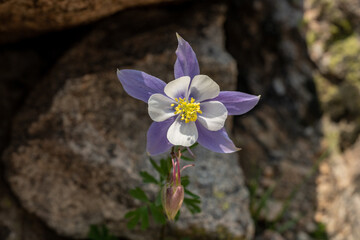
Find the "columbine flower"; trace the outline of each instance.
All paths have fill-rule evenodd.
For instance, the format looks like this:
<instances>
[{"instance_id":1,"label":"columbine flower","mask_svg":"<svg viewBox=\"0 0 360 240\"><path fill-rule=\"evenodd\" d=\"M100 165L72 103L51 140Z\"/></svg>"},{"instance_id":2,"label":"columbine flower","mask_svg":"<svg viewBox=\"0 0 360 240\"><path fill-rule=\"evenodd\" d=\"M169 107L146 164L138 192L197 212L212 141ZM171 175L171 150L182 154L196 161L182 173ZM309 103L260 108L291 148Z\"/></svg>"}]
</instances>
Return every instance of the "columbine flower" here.
<instances>
[{"instance_id":1,"label":"columbine flower","mask_svg":"<svg viewBox=\"0 0 360 240\"><path fill-rule=\"evenodd\" d=\"M148 110L150 117L154 122L150 127L147 134L147 151L152 155L160 154L169 150L172 146L176 145L188 147L197 142L203 146L215 152L228 153L239 150L227 135L224 125L226 119L228 115L239 115L247 112L253 108L258 102L259 96L250 95L241 92L229 91L220 91L218 84L214 82L211 78L205 75L200 75L199 65L195 54L188 42L187 42L177 34L178 42L178 47L176 51L177 59L175 63L174 70L175 79L167 84L161 80L157 78L140 71L132 70L118 70L117 75L126 92L133 97L148 103Z\"/></svg>"}]
</instances>

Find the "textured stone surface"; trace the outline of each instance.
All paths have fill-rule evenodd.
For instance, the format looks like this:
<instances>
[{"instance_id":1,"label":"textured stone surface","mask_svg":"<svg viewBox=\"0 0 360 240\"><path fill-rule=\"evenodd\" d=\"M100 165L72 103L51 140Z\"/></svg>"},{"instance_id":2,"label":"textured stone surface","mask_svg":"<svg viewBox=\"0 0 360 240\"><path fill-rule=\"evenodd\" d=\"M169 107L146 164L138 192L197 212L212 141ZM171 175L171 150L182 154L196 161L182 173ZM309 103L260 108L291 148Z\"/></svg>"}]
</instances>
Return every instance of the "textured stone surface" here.
<instances>
[{"instance_id":1,"label":"textured stone surface","mask_svg":"<svg viewBox=\"0 0 360 240\"><path fill-rule=\"evenodd\" d=\"M24 207L41 218L48 225L61 234L76 237L85 237L90 224L106 223L112 231L118 235L138 239L149 239L148 235L139 231L128 231L125 225L124 214L137 204L126 192L141 183L138 171L149 167L145 153L145 134L151 121L147 115L146 104L131 98L124 92L115 75L115 68L128 68L141 70L170 82L173 78L173 64L175 60L176 39L174 32L178 32L191 43L198 56L202 73L207 74L217 81L222 89L233 90L236 84L236 66L234 60L225 52L222 26L224 22L224 7L220 5L200 5L190 7L158 9L153 11L141 10L132 10L109 19L96 26L92 32L62 57L42 83L36 88L15 120L12 137L12 143L4 155L7 178L13 190ZM196 168L186 170L193 180L193 190L203 196L203 212L192 219L185 210L180 224L171 227L183 235L197 235L199 239L208 239L226 236L238 239L250 239L254 230L248 210L248 194L243 181L242 173L236 162L236 155L219 155L203 151L198 158ZM152 238L157 240L157 234L151 234ZM159 27L158 22L168 23ZM154 190L149 188L150 194Z\"/></svg>"},{"instance_id":2,"label":"textured stone surface","mask_svg":"<svg viewBox=\"0 0 360 240\"><path fill-rule=\"evenodd\" d=\"M0 70L1 74L0 89L0 107L2 111L0 122L0 148L1 156L5 147L9 144L9 140L11 129L11 123L14 116L23 103L25 97L33 89L43 76L48 67L53 63L59 54L67 44L66 37L62 38L55 34L51 37L45 37L41 39L35 39L26 43L0 46ZM56 235L53 231L49 230L37 217L23 209L21 205L11 191L8 185L4 179L4 168L2 162L0 162L0 240L16 240L20 239L27 240L43 240L52 239L56 240L65 239ZM63 44L55 49L50 44L54 39L59 40L61 39Z\"/></svg>"},{"instance_id":3,"label":"textured stone surface","mask_svg":"<svg viewBox=\"0 0 360 240\"><path fill-rule=\"evenodd\" d=\"M309 46L311 57L317 67L315 78L323 111L335 122L344 121L347 126L340 131L341 136L340 147L344 150L354 144L360 132L360 72L358 66L360 59L360 49L359 30L356 23L356 19L360 17L359 11L360 6L353 1L349 0L339 0L331 2L323 1L314 2L309 0L305 2L307 7L305 15L305 19L307 23L304 28Z\"/></svg>"},{"instance_id":4,"label":"textured stone surface","mask_svg":"<svg viewBox=\"0 0 360 240\"><path fill-rule=\"evenodd\" d=\"M359 61L360 45L358 20L360 16L360 9L359 2L350 0L322 1L314 1L308 0L304 2L306 7L304 31L310 51L310 55L317 68L315 78L322 108L324 112L323 127L324 138L323 143L324 147L328 149L330 155L321 163L320 172L317 180L318 204L316 219L325 224L330 239L360 239L359 222L360 215L358 187L359 165L360 105L360 82Z\"/></svg>"},{"instance_id":5,"label":"textured stone surface","mask_svg":"<svg viewBox=\"0 0 360 240\"><path fill-rule=\"evenodd\" d=\"M284 238L278 233L274 231L268 230L266 231L265 231L263 235L259 237L255 238L255 240L284 240Z\"/></svg>"},{"instance_id":6,"label":"textured stone surface","mask_svg":"<svg viewBox=\"0 0 360 240\"><path fill-rule=\"evenodd\" d=\"M8 141L12 118L21 106L28 93L37 85L48 70L51 65L53 65L56 60L65 50L72 41L76 41L82 32L80 31L68 31L69 35L63 34L50 34L41 38L37 38L21 43L0 45L0 70L1 74L0 89L0 109L2 109L2 116L0 122L0 152L2 152ZM53 43L57 41L62 42L54 48Z\"/></svg>"},{"instance_id":7,"label":"textured stone surface","mask_svg":"<svg viewBox=\"0 0 360 240\"><path fill-rule=\"evenodd\" d=\"M360 174L360 164L359 160L360 152L360 140L358 139L356 143L342 153L339 148L339 127L328 119L324 119L324 126L326 134L325 144L331 149L331 153L327 159L320 165L320 174L317 180L318 203L317 220L323 222L326 226L330 239L339 240L345 239L354 240L360 238L359 222L360 210L359 178Z\"/></svg>"},{"instance_id":8,"label":"textured stone surface","mask_svg":"<svg viewBox=\"0 0 360 240\"><path fill-rule=\"evenodd\" d=\"M251 187L257 189L252 195L252 211L257 225L256 234L258 239L296 239L297 234L306 230L306 223L313 222L316 209L316 172L313 170L316 166L320 150L321 129L319 128L320 112L314 81L312 77L313 67L307 53L307 49L298 27L303 15L302 1L266 0L234 1L230 9L227 30L228 34L227 43L228 48L238 63L239 81L238 90L262 95L259 104L252 112L234 119L234 132L237 145L243 149L240 153L240 162L243 167L247 182ZM266 196L266 200L261 214L256 214L256 210ZM268 230L275 230L281 233L272 235ZM289 222L293 223L292 227L287 227ZM274 213L266 210L271 207Z\"/></svg>"},{"instance_id":9,"label":"textured stone surface","mask_svg":"<svg viewBox=\"0 0 360 240\"><path fill-rule=\"evenodd\" d=\"M58 30L75 26L91 22L110 15L127 8L142 6L162 2L174 2L177 0L133 0L129 1L125 0L80 0L74 1L68 0L64 1L50 0L27 1L21 0L6 0L0 2L0 22L2 23L0 27L0 42L5 42L19 39L23 37L32 36L41 32Z\"/></svg>"},{"instance_id":10,"label":"textured stone surface","mask_svg":"<svg viewBox=\"0 0 360 240\"><path fill-rule=\"evenodd\" d=\"M0 240L17 240L21 239L26 240L46 240L50 239L55 240L68 240L67 238L59 237L52 231L45 227L43 223L35 216L26 212L23 209L11 192L9 190L3 179L0 179Z\"/></svg>"}]
</instances>

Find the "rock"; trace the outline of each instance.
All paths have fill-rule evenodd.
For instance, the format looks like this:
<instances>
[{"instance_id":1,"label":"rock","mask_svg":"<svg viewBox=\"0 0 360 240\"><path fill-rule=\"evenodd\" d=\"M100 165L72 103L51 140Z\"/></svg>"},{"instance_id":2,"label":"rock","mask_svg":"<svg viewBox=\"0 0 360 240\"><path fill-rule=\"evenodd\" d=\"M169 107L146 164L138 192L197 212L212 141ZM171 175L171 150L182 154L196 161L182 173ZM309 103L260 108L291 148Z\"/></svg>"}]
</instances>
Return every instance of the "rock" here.
<instances>
[{"instance_id":1,"label":"rock","mask_svg":"<svg viewBox=\"0 0 360 240\"><path fill-rule=\"evenodd\" d=\"M301 232L298 233L296 238L298 239L296 240L310 240L311 239L309 235L308 237L308 233L307 235L306 233L301 231Z\"/></svg>"},{"instance_id":2,"label":"rock","mask_svg":"<svg viewBox=\"0 0 360 240\"><path fill-rule=\"evenodd\" d=\"M267 166L264 170L264 177L268 178L272 178L274 175L274 171L272 167L271 166Z\"/></svg>"},{"instance_id":3,"label":"rock","mask_svg":"<svg viewBox=\"0 0 360 240\"><path fill-rule=\"evenodd\" d=\"M356 1L348 0L326 1L315 1L308 0L306 4L305 21L306 19L305 32L310 51L310 56L318 68L315 78L323 111L335 122L343 121L349 123L341 131L341 149L344 150L354 144L360 132L360 84L358 80L360 77L360 72L358 68L360 49L359 30L356 19L360 19L360 6Z\"/></svg>"},{"instance_id":4,"label":"rock","mask_svg":"<svg viewBox=\"0 0 360 240\"><path fill-rule=\"evenodd\" d=\"M54 49L47 44L50 39L46 37L37 41L30 41L25 44L11 44L0 46L0 70L2 77L0 84L0 107L2 110L2 116L0 120L0 155L2 155L3 150L9 143L11 124L13 118L23 102L25 97L36 85L43 76L49 65L53 64L57 54L66 44ZM57 240L65 240L65 238L60 237L46 227L46 225L33 215L24 210L12 193L8 185L4 180L4 168L2 162L0 162L0 240L16 240L20 239L29 240L44 240L48 239Z\"/></svg>"},{"instance_id":5,"label":"rock","mask_svg":"<svg viewBox=\"0 0 360 240\"><path fill-rule=\"evenodd\" d=\"M6 45L0 48L1 55L0 58L0 72L2 72L2 80L0 83L0 106L3 116L0 121L0 151L1 153L8 142L9 135L9 131L11 127L11 119L21 104L22 100L26 94L26 89L30 87L30 85L35 83L37 78L41 76L40 72L42 65L39 55L36 51L28 49L17 50L9 48Z\"/></svg>"},{"instance_id":6,"label":"rock","mask_svg":"<svg viewBox=\"0 0 360 240\"><path fill-rule=\"evenodd\" d=\"M50 230L38 219L33 215L28 213L21 208L17 201L11 193L8 188L8 187L2 179L0 181L0 240L16 240L20 239L29 240L45 240L49 239L56 240L68 240L68 239L57 236L54 232Z\"/></svg>"},{"instance_id":7,"label":"rock","mask_svg":"<svg viewBox=\"0 0 360 240\"><path fill-rule=\"evenodd\" d=\"M331 153L327 159L321 164L320 174L317 180L318 184L317 188L318 194L318 210L316 216L316 220L325 224L327 232L332 239L345 239L354 240L360 238L359 223L360 210L359 178L360 174L359 169L360 140L358 139L356 143L342 153L339 148L339 130L336 125L328 119L324 121L324 127L327 134L325 142L329 147Z\"/></svg>"},{"instance_id":8,"label":"rock","mask_svg":"<svg viewBox=\"0 0 360 240\"><path fill-rule=\"evenodd\" d=\"M318 204L316 219L319 223L324 224L330 239L359 239L360 233L358 228L360 215L359 206L359 196L357 192L359 170L358 172L360 121L360 86L359 82L360 74L358 67L360 47L358 20L360 16L360 6L358 2L350 0L322 1L316 1L306 0L305 22L304 27L311 58L317 67L315 78L324 115L322 121L324 138L323 143L329 154L320 166L320 172L317 180Z\"/></svg>"},{"instance_id":9,"label":"rock","mask_svg":"<svg viewBox=\"0 0 360 240\"><path fill-rule=\"evenodd\" d=\"M207 74L217 81L222 89L230 90L236 87L236 63L224 49L224 35L222 30L225 9L223 5L199 4L150 11L145 9L135 10L130 14L119 14L95 26L93 31L64 55L40 85L32 92L23 108L16 117L13 128L12 143L3 156L6 167L6 175L13 191L27 210L36 215L55 231L63 235L84 239L91 224L106 224L115 235L132 239L158 239L159 229L154 226L147 232L127 230L124 214L138 204L128 194L128 190L140 184L139 170L149 169L150 165L145 153L145 135L151 121L147 114L147 108L145 104L128 96L123 90L115 75L116 68L128 68L141 70L167 81L173 80L173 65L175 60L176 38L174 32L178 32L191 43L197 54L202 73ZM216 239L223 235L236 239L251 239L254 232L254 228L248 209L248 196L241 169L237 166L237 154L227 155L213 154L200 148L195 168L186 170L192 180L192 190L202 196L203 212L196 216L191 216L184 210L181 221L171 227L170 235L176 232L187 236L193 235L209 239ZM154 188L147 189L150 195L155 195Z\"/></svg>"},{"instance_id":10,"label":"rock","mask_svg":"<svg viewBox=\"0 0 360 240\"><path fill-rule=\"evenodd\" d=\"M306 231L306 227L298 221L299 217L291 213L299 213L304 222L313 220L316 209L316 173L314 169L319 159L321 148L321 133L320 122L321 114L314 82L312 76L314 69L307 53L307 49L299 30L298 25L302 20L303 10L301 2L280 0L275 1L267 0L258 0L254 1L234 1L229 10L228 26L228 48L238 63L239 81L238 90L262 95L257 107L245 116L241 116L234 119L234 132L237 145L243 149L240 153L240 162L243 167L247 182L256 182L258 187L263 189L262 194L254 199L252 204L256 205L266 193L270 186L275 186L273 193L269 196L266 202L273 211L270 215L258 222L257 234L263 235L267 226L272 226L276 229L281 229L290 222L295 222L294 227L281 233L285 239L295 239L298 231ZM274 223L274 217L286 205L286 211ZM235 31L239 27L242 31Z\"/></svg>"},{"instance_id":11,"label":"rock","mask_svg":"<svg viewBox=\"0 0 360 240\"><path fill-rule=\"evenodd\" d=\"M311 233L315 232L317 227L315 223L312 221L308 222L306 224L306 231L310 233Z\"/></svg>"},{"instance_id":12,"label":"rock","mask_svg":"<svg viewBox=\"0 0 360 240\"><path fill-rule=\"evenodd\" d=\"M270 230L266 230L268 231L265 231L263 235L256 237L255 240L284 240L284 238L277 232Z\"/></svg>"},{"instance_id":13,"label":"rock","mask_svg":"<svg viewBox=\"0 0 360 240\"><path fill-rule=\"evenodd\" d=\"M68 36L55 34L39 39L34 39L25 43L10 44L0 45L0 71L2 74L0 85L0 107L2 110L2 117L0 121L0 151L1 153L9 141L9 134L11 127L12 118L21 106L25 98L28 94L38 83L48 69L69 44L69 39L75 40L74 35L70 37ZM53 42L57 40L63 43L55 49L53 47L49 42Z\"/></svg>"},{"instance_id":14,"label":"rock","mask_svg":"<svg viewBox=\"0 0 360 240\"><path fill-rule=\"evenodd\" d=\"M0 1L0 22L2 23L0 27L0 43L16 40L26 37L36 35L40 33L68 28L88 23L113 14L126 8L137 7L164 2L172 2L169 0L135 0L131 1L121 0L122 1L108 0L104 1L96 0L86 1L88 0L72 1L42 0L34 1L10 0Z\"/></svg>"},{"instance_id":15,"label":"rock","mask_svg":"<svg viewBox=\"0 0 360 240\"><path fill-rule=\"evenodd\" d=\"M274 200L268 200L266 203L265 209L264 207L261 212L261 217L267 221L270 222L275 221L278 216L281 212L285 203Z\"/></svg>"}]
</instances>

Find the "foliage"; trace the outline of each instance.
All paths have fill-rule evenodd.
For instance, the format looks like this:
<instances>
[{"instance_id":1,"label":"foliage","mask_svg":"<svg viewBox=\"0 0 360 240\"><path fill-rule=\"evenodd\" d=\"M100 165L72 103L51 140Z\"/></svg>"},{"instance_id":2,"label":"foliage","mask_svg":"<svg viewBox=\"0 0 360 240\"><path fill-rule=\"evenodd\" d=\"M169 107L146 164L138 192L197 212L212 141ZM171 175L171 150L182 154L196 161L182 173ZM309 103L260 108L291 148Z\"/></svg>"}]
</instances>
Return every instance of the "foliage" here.
<instances>
[{"instance_id":1,"label":"foliage","mask_svg":"<svg viewBox=\"0 0 360 240\"><path fill-rule=\"evenodd\" d=\"M325 240L329 239L326 232L326 226L322 223L317 223L317 226L314 232L313 232L309 235L313 238L311 239L318 240Z\"/></svg>"},{"instance_id":2,"label":"foliage","mask_svg":"<svg viewBox=\"0 0 360 240\"><path fill-rule=\"evenodd\" d=\"M130 195L141 202L141 206L128 212L125 216L128 220L127 227L130 229L134 229L139 223L142 230L148 229L150 216L151 216L155 223L162 225L166 224L166 220L161 201L161 190L169 176L172 165L171 157L166 158L160 159L159 164L153 159L149 158L151 165L157 171L157 176L154 176L146 171L141 171L140 174L143 183L149 183L157 185L159 188L159 192L155 200L150 199L140 187L130 190ZM181 182L184 188L185 195L184 200L184 204L192 214L201 213L200 202L201 204L200 197L189 190L187 188L190 182L188 176L181 177ZM193 157L182 156L181 159L187 161L194 161ZM180 152L184 153L188 150L185 148ZM193 148L198 144L195 144L189 148ZM175 221L178 219L180 212L175 219Z\"/></svg>"},{"instance_id":3,"label":"foliage","mask_svg":"<svg viewBox=\"0 0 360 240\"><path fill-rule=\"evenodd\" d=\"M104 225L99 226L93 225L91 225L90 228L88 235L88 239L91 240L117 240L117 238L109 233L109 232L108 228Z\"/></svg>"}]
</instances>

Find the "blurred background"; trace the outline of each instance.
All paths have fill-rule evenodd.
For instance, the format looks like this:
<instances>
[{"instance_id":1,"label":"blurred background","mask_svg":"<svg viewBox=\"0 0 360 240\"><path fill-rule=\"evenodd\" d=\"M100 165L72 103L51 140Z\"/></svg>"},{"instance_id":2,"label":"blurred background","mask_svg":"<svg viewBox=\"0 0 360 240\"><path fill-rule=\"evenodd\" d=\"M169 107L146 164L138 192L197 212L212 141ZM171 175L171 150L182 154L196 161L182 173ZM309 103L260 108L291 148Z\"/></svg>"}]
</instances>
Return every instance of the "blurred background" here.
<instances>
[{"instance_id":1,"label":"blurred background","mask_svg":"<svg viewBox=\"0 0 360 240\"><path fill-rule=\"evenodd\" d=\"M231 0L225 1L203 0L35 0L0 0L0 151L1 155L0 190L0 240L46 240L85 239L91 225L106 225L110 233L121 239L159 239L159 229L155 224L146 231L127 229L124 214L138 204L128 194L128 190L142 183L138 171L146 168L145 135L151 121L147 114L146 104L131 98L123 90L116 76L116 68L141 70L168 82L173 80L173 68L177 44L176 31L191 44L199 60L201 73L208 75L218 83L222 90L235 90L262 96L259 104L247 114L228 120L227 127L232 139L242 150L234 154L227 155L203 153L198 155L196 167L186 171L192 180L192 190L202 197L202 213L195 216L184 214L178 223L168 224L164 239L213 239L302 240L313 239L360 240L360 40L360 2L356 0Z\"/></svg>"}]
</instances>

